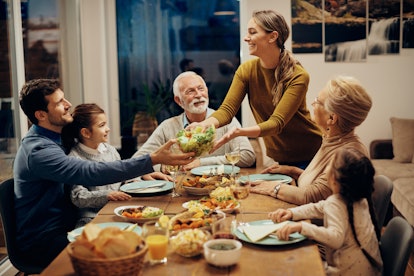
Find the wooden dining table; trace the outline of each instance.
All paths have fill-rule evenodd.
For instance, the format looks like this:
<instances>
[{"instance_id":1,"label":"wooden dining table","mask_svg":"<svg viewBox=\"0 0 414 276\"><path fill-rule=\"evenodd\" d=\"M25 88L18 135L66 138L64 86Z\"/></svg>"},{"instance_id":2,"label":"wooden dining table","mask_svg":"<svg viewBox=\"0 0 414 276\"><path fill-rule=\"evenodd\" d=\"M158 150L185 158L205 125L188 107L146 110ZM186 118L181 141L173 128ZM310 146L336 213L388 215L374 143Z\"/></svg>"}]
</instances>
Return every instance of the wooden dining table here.
<instances>
[{"instance_id":1,"label":"wooden dining table","mask_svg":"<svg viewBox=\"0 0 414 276\"><path fill-rule=\"evenodd\" d=\"M180 256L169 249L167 264L150 265L146 256L143 275L251 275L325 275L322 261L317 244L313 241L306 239L300 242L284 245L263 245L242 241L243 246L239 262L235 265L228 267L216 267L207 263L202 254L198 256L189 258ZM134 197L127 201L109 201L99 212L93 221L94 223L115 222L125 222L124 219L114 214L114 209L120 206L131 205L141 205L157 207L163 209L166 215L172 216L185 211L182 204L193 199L200 199L200 195L191 195L181 190L182 197L173 197L167 194L144 197ZM249 197L241 201L241 207L235 215L237 220L242 219L246 222L268 219L268 213L279 208L287 208L295 206L286 202L264 195L250 193ZM46 276L53 275L76 275L67 252L64 249L40 275ZM257 173L256 169L250 168L241 170L252 174Z\"/></svg>"}]
</instances>

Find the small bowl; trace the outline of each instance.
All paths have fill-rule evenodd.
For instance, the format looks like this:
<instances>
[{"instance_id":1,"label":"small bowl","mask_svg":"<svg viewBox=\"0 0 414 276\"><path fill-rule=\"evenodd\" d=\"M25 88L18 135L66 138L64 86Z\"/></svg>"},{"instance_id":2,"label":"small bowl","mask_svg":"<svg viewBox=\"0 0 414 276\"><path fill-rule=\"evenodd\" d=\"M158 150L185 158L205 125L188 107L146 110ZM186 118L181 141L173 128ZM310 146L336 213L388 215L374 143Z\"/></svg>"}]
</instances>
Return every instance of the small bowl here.
<instances>
[{"instance_id":1,"label":"small bowl","mask_svg":"<svg viewBox=\"0 0 414 276\"><path fill-rule=\"evenodd\" d=\"M174 252L184 257L193 257L199 255L203 252L203 244L211 238L211 234L208 231L199 229L188 229L186 230L176 231L170 239L170 243Z\"/></svg>"},{"instance_id":2,"label":"small bowl","mask_svg":"<svg viewBox=\"0 0 414 276\"><path fill-rule=\"evenodd\" d=\"M241 251L242 245L239 241L231 239L213 239L205 242L203 246L204 250L204 256L207 262L212 265L220 267L225 267L234 265L238 262L241 255Z\"/></svg>"}]
</instances>

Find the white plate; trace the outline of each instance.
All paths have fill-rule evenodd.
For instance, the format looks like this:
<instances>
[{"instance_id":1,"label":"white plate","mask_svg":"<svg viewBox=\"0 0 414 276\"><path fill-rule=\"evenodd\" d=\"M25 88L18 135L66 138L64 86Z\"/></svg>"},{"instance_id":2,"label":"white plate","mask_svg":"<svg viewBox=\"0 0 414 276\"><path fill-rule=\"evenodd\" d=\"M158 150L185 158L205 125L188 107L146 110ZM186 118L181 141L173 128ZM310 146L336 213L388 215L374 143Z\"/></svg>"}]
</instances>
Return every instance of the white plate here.
<instances>
[{"instance_id":1,"label":"white plate","mask_svg":"<svg viewBox=\"0 0 414 276\"><path fill-rule=\"evenodd\" d=\"M291 239L287 241L281 240L280 240L274 235L268 236L256 242L252 242L240 229L235 229L234 233L239 239L244 241L247 242L260 245L283 245L296 243L302 241L306 239L306 237L296 232L297 233L292 233L290 236ZM273 221L269 220L261 220L257 221L252 221L247 224L254 225L274 224Z\"/></svg>"},{"instance_id":2,"label":"white plate","mask_svg":"<svg viewBox=\"0 0 414 276\"><path fill-rule=\"evenodd\" d=\"M173 183L168 181L162 180L151 180L149 181L143 181L131 182L121 186L120 190L127 193L139 196L149 196L153 195L164 194L170 192L173 188ZM131 191L135 189L147 187L155 185L159 183L163 183L166 182L166 185L160 188L150 188L139 191Z\"/></svg>"},{"instance_id":3,"label":"white plate","mask_svg":"<svg viewBox=\"0 0 414 276\"><path fill-rule=\"evenodd\" d=\"M127 206L121 206L114 209L114 214L128 221L132 222L143 223L147 221L157 220L162 214L163 216L164 211L159 215L155 217L151 217L145 218L144 217L138 218L132 218L126 217L122 215L122 211L125 209L133 208L137 208L144 207L141 205L131 205ZM155 207L150 207L160 210L162 209ZM151 206L147 206L149 207Z\"/></svg>"},{"instance_id":4,"label":"white plate","mask_svg":"<svg viewBox=\"0 0 414 276\"><path fill-rule=\"evenodd\" d=\"M240 208L240 203L238 203L234 208L224 209L216 208L213 210L223 211L221 212L228 213L232 213ZM183 208L188 209L189 201L185 202L182 205ZM206 208L208 207L204 206L202 206Z\"/></svg>"},{"instance_id":5,"label":"white plate","mask_svg":"<svg viewBox=\"0 0 414 276\"><path fill-rule=\"evenodd\" d=\"M288 183L292 182L293 179L289 176L281 174L253 174L249 176L251 182L270 181L279 181L284 183Z\"/></svg>"},{"instance_id":6,"label":"white plate","mask_svg":"<svg viewBox=\"0 0 414 276\"><path fill-rule=\"evenodd\" d=\"M215 168L223 167L223 174L231 174L232 172L232 166L230 165L212 165L208 166L202 166L194 168L191 171L192 174L197 175L209 175L210 171L215 172ZM236 166L234 166L234 173L236 173L240 172L240 168Z\"/></svg>"},{"instance_id":7,"label":"white plate","mask_svg":"<svg viewBox=\"0 0 414 276\"><path fill-rule=\"evenodd\" d=\"M117 227L121 229L124 229L128 227L129 226L133 225L133 223L119 222L108 222L106 223L97 223L96 225L102 228L113 227ZM84 228L84 226L75 229L69 232L68 231L67 239L71 242L75 241L76 237L78 237L82 232ZM142 229L140 226L136 225L133 231L140 235L142 234Z\"/></svg>"}]
</instances>

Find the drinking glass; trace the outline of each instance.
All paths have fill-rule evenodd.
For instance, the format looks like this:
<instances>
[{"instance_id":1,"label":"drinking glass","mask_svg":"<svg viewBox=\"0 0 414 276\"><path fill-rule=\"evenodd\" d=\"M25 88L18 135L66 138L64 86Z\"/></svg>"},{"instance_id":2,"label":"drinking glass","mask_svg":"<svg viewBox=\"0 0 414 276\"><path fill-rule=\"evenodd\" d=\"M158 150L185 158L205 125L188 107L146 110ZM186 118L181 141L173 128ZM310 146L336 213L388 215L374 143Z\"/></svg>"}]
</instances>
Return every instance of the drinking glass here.
<instances>
[{"instance_id":1,"label":"drinking glass","mask_svg":"<svg viewBox=\"0 0 414 276\"><path fill-rule=\"evenodd\" d=\"M169 173L172 177L173 179L173 188L172 197L178 197L182 195L178 192L178 190L176 185L177 183L177 174L179 173L180 167L179 165L164 165L164 167L165 171ZM170 151L174 153L182 153L178 145L177 144L173 144L170 148Z\"/></svg>"},{"instance_id":2,"label":"drinking glass","mask_svg":"<svg viewBox=\"0 0 414 276\"><path fill-rule=\"evenodd\" d=\"M236 238L234 234L234 232L236 228L236 223L235 216L230 214L226 214L225 216L219 219L215 220L213 220L212 226L212 230L213 238L216 239L234 239Z\"/></svg>"},{"instance_id":3,"label":"drinking glass","mask_svg":"<svg viewBox=\"0 0 414 276\"><path fill-rule=\"evenodd\" d=\"M242 200L248 197L250 193L250 178L248 173L240 173L235 176L235 182L231 189L234 197L239 201L240 205L240 214L242 219L240 220L242 221L240 224L244 223L242 208Z\"/></svg>"},{"instance_id":4,"label":"drinking glass","mask_svg":"<svg viewBox=\"0 0 414 276\"><path fill-rule=\"evenodd\" d=\"M240 144L232 140L230 140L226 145L225 158L226 156L227 161L231 163L232 164L232 168L231 175L234 176L234 167L236 163L240 160Z\"/></svg>"},{"instance_id":5,"label":"drinking glass","mask_svg":"<svg viewBox=\"0 0 414 276\"><path fill-rule=\"evenodd\" d=\"M148 221L143 224L143 230L142 234L148 247L148 251L150 264L162 264L167 262L168 243L169 237L169 233L168 226L163 226L158 223L158 221Z\"/></svg>"},{"instance_id":6,"label":"drinking glass","mask_svg":"<svg viewBox=\"0 0 414 276\"><path fill-rule=\"evenodd\" d=\"M173 180L173 186L172 197L178 197L182 195L178 192L176 184L177 180L177 175L179 171L179 166L177 165L164 165L165 170L172 176Z\"/></svg>"}]
</instances>

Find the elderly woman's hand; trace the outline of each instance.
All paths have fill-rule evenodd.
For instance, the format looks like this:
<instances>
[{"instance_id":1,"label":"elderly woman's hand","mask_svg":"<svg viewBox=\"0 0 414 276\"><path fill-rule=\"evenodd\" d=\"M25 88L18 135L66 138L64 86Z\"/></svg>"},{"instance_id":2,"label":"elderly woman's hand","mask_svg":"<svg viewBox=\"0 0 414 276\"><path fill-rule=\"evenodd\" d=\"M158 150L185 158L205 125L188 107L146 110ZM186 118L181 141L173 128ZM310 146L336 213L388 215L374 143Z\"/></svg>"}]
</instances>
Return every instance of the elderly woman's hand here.
<instances>
[{"instance_id":1,"label":"elderly woman's hand","mask_svg":"<svg viewBox=\"0 0 414 276\"><path fill-rule=\"evenodd\" d=\"M262 182L256 183L252 183L251 186L250 191L254 193L272 196L274 189L277 184L277 183L270 181L264 181Z\"/></svg>"},{"instance_id":2,"label":"elderly woman's hand","mask_svg":"<svg viewBox=\"0 0 414 276\"><path fill-rule=\"evenodd\" d=\"M270 166L262 170L261 173L271 173L276 174L274 173L288 174L289 172L290 166L284 165L278 165L280 164L276 162Z\"/></svg>"}]
</instances>

